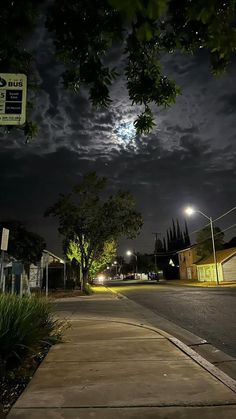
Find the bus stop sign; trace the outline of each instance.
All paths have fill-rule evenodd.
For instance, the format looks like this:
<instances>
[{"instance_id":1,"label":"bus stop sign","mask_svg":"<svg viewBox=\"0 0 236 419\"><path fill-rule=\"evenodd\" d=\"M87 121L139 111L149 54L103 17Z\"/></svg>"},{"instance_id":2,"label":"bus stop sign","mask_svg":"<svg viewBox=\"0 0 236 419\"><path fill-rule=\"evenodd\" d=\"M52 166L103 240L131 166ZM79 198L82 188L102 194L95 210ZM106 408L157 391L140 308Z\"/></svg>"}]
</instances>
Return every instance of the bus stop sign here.
<instances>
[{"instance_id":1,"label":"bus stop sign","mask_svg":"<svg viewBox=\"0 0 236 419\"><path fill-rule=\"evenodd\" d=\"M25 74L20 74L0 73L0 125L21 125L25 123L26 119L26 102L27 82L27 78Z\"/></svg>"}]
</instances>

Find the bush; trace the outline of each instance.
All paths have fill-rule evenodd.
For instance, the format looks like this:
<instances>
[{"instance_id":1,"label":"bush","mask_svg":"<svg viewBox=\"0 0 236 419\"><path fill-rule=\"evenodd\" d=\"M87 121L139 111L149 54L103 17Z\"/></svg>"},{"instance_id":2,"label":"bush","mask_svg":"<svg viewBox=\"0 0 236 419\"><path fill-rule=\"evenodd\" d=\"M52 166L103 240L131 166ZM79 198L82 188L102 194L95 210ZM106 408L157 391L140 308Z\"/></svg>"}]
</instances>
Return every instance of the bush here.
<instances>
[{"instance_id":1,"label":"bush","mask_svg":"<svg viewBox=\"0 0 236 419\"><path fill-rule=\"evenodd\" d=\"M39 297L25 297L21 298L17 295L3 294L0 297L0 365L2 369L9 368L16 365L20 361L30 354L37 353L41 348L47 344L52 344L60 340L60 323L54 319L51 308L51 304L45 298Z\"/></svg>"}]
</instances>

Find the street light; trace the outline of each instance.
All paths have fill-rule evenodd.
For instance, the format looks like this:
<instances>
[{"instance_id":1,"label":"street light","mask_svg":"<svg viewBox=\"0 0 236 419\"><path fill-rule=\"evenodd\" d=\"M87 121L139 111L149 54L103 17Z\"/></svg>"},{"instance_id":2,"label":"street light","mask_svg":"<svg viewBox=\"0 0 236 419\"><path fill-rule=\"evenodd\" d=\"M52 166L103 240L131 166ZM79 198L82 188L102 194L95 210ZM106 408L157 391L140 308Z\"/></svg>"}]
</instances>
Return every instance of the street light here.
<instances>
[{"instance_id":1,"label":"street light","mask_svg":"<svg viewBox=\"0 0 236 419\"><path fill-rule=\"evenodd\" d=\"M129 249L126 253L127 256L131 256L131 255L135 257L136 261L136 265L135 263L136 269L135 267L136 274L137 276L138 271L137 260L138 258L136 253L135 252L131 252Z\"/></svg>"},{"instance_id":2,"label":"street light","mask_svg":"<svg viewBox=\"0 0 236 419\"><path fill-rule=\"evenodd\" d=\"M117 265L117 261L114 261L111 266L114 267L115 267L115 274L117 277L117 270L118 266Z\"/></svg>"},{"instance_id":3,"label":"street light","mask_svg":"<svg viewBox=\"0 0 236 419\"><path fill-rule=\"evenodd\" d=\"M210 223L211 233L212 244L214 261L216 276L216 280L218 285L219 285L219 281L217 264L216 257L215 242L214 237L213 226L212 217L210 217L205 214L202 211L198 210L193 209L195 208L188 207L185 209L185 213L190 216L195 213L199 213L200 214L204 217L209 220Z\"/></svg>"}]
</instances>

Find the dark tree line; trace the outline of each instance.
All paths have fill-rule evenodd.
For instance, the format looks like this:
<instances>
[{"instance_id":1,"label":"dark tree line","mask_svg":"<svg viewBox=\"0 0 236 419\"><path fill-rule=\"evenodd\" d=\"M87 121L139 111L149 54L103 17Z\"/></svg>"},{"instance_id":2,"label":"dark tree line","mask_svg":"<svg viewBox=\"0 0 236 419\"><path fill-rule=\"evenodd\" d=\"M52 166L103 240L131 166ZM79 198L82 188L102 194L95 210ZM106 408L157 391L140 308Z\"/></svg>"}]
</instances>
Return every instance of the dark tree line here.
<instances>
[{"instance_id":1,"label":"dark tree line","mask_svg":"<svg viewBox=\"0 0 236 419\"><path fill-rule=\"evenodd\" d=\"M169 252L175 252L184 248L190 246L190 239L187 224L185 220L184 225L184 229L181 229L180 226L178 219L175 222L173 218L172 221L172 225L167 229L166 234L166 239L165 236L162 240L160 239L156 239L155 243L154 254L164 253Z\"/></svg>"}]
</instances>

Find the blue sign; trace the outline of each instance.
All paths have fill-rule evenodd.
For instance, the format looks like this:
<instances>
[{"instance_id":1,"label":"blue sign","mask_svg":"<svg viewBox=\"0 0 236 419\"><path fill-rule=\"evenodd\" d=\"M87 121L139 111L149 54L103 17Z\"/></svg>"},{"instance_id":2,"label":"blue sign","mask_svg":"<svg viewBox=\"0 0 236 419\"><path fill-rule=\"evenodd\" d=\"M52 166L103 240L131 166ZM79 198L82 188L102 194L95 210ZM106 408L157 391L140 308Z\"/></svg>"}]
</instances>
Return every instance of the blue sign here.
<instances>
[{"instance_id":1,"label":"blue sign","mask_svg":"<svg viewBox=\"0 0 236 419\"><path fill-rule=\"evenodd\" d=\"M24 267L22 263L20 262L13 262L12 265L12 274L17 275L21 275L23 273Z\"/></svg>"}]
</instances>

